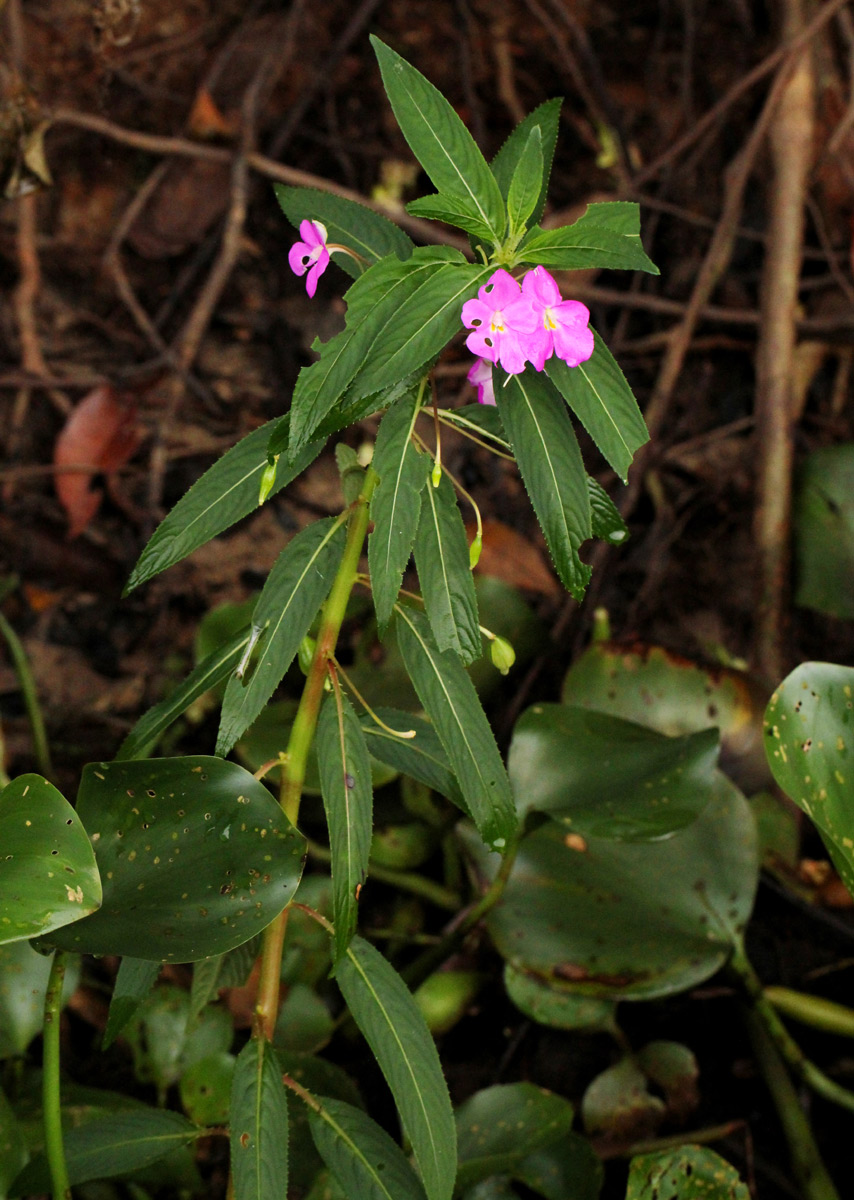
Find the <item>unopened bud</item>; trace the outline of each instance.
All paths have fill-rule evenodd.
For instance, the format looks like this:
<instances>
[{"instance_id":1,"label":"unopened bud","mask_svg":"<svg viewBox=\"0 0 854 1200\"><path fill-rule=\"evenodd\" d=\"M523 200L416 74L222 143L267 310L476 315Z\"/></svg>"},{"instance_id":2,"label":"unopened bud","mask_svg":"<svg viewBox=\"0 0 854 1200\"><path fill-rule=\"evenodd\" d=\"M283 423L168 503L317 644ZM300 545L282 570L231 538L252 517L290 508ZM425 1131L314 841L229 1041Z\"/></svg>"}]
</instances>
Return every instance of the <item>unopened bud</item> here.
<instances>
[{"instance_id":1,"label":"unopened bud","mask_svg":"<svg viewBox=\"0 0 854 1200\"><path fill-rule=\"evenodd\" d=\"M299 645L298 652L298 659L300 670L307 677L313 661L316 648L316 640L306 634L302 639Z\"/></svg>"},{"instance_id":2,"label":"unopened bud","mask_svg":"<svg viewBox=\"0 0 854 1200\"><path fill-rule=\"evenodd\" d=\"M268 461L264 469L260 483L258 504L262 505L269 496L275 484L277 469L278 455L276 455L272 461Z\"/></svg>"},{"instance_id":3,"label":"unopened bud","mask_svg":"<svg viewBox=\"0 0 854 1200\"><path fill-rule=\"evenodd\" d=\"M478 532L469 547L469 553L470 567L472 570L476 567L481 555L483 546L482 533Z\"/></svg>"},{"instance_id":4,"label":"unopened bud","mask_svg":"<svg viewBox=\"0 0 854 1200\"><path fill-rule=\"evenodd\" d=\"M442 474L442 470L441 461L435 461L432 469L431 478L432 485L434 488L438 488L441 482Z\"/></svg>"},{"instance_id":5,"label":"unopened bud","mask_svg":"<svg viewBox=\"0 0 854 1200\"><path fill-rule=\"evenodd\" d=\"M490 652L493 665L499 670L502 675L507 675L516 658L515 652L511 644L505 639L495 634L490 644Z\"/></svg>"}]
</instances>

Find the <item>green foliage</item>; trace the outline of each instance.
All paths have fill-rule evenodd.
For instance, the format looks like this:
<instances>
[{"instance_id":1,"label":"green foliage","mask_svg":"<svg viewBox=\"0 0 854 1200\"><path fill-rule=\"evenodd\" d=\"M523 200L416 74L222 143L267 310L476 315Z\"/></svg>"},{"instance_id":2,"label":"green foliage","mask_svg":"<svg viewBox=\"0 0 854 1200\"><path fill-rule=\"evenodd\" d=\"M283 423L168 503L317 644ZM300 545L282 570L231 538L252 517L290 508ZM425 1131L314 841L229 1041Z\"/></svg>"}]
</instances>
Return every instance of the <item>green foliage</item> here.
<instances>
[{"instance_id":1,"label":"green foliage","mask_svg":"<svg viewBox=\"0 0 854 1200\"><path fill-rule=\"evenodd\" d=\"M483 652L478 617L477 598L470 568L468 542L452 484L444 473L438 487L429 487L424 490L419 523L414 545L414 553L425 609L436 645L440 651L454 650L464 664L469 664Z\"/></svg>"},{"instance_id":2,"label":"green foliage","mask_svg":"<svg viewBox=\"0 0 854 1200\"><path fill-rule=\"evenodd\" d=\"M323 1098L320 1107L309 1110L309 1121L312 1137L320 1155L332 1172L346 1195L366 1200L424 1200L424 1189L404 1154L384 1130L359 1109L341 1100Z\"/></svg>"},{"instance_id":3,"label":"green foliage","mask_svg":"<svg viewBox=\"0 0 854 1200\"><path fill-rule=\"evenodd\" d=\"M478 1092L460 1105L455 1114L459 1157L458 1186L463 1189L495 1174L511 1174L533 1150L555 1143L569 1132L573 1119L573 1108L567 1101L553 1093L524 1082L490 1087Z\"/></svg>"},{"instance_id":4,"label":"green foliage","mask_svg":"<svg viewBox=\"0 0 854 1200\"><path fill-rule=\"evenodd\" d=\"M793 502L793 526L796 587L795 603L846 620L854 617L854 465L854 444L847 444L819 448L808 455L801 466Z\"/></svg>"},{"instance_id":5,"label":"green foliage","mask_svg":"<svg viewBox=\"0 0 854 1200\"><path fill-rule=\"evenodd\" d=\"M286 1200L288 1186L288 1105L280 1067L273 1046L259 1039L250 1039L238 1057L232 1081L230 1144L235 1200Z\"/></svg>"},{"instance_id":6,"label":"green foliage","mask_svg":"<svg viewBox=\"0 0 854 1200\"><path fill-rule=\"evenodd\" d=\"M699 1146L685 1146L672 1150L635 1157L631 1162L626 1200L748 1200L749 1192L733 1167L712 1150Z\"/></svg>"},{"instance_id":7,"label":"green foliage","mask_svg":"<svg viewBox=\"0 0 854 1200\"><path fill-rule=\"evenodd\" d=\"M160 962L126 957L122 958L113 989L107 1021L102 1043L104 1050L112 1043L134 1016L154 986L160 971Z\"/></svg>"},{"instance_id":8,"label":"green foliage","mask_svg":"<svg viewBox=\"0 0 854 1200\"><path fill-rule=\"evenodd\" d=\"M294 228L298 229L301 222L307 219L320 221L326 228L329 242L346 246L369 264L376 262L390 254L406 260L415 248L406 234L388 218L360 204L334 194L310 188L287 187L281 184L274 184L274 189L279 205ZM356 279L362 271L356 261L348 255L338 253L332 261Z\"/></svg>"},{"instance_id":9,"label":"green foliage","mask_svg":"<svg viewBox=\"0 0 854 1200\"><path fill-rule=\"evenodd\" d=\"M16 1057L24 1054L42 1027L45 996L51 965L50 958L33 950L25 940L0 946L0 1060ZM63 990L63 1001L67 1002L80 982L79 960L73 958L67 967Z\"/></svg>"},{"instance_id":10,"label":"green foliage","mask_svg":"<svg viewBox=\"0 0 854 1200\"><path fill-rule=\"evenodd\" d=\"M659 271L644 252L640 239L639 212L636 203L624 202L591 203L582 217L572 224L548 230L533 229L520 247L520 254L524 262L565 270L593 267L639 270L658 275Z\"/></svg>"},{"instance_id":11,"label":"green foliage","mask_svg":"<svg viewBox=\"0 0 854 1200\"><path fill-rule=\"evenodd\" d=\"M526 151L532 131L538 128L540 133L540 150L542 159L540 185L536 203L527 219L539 221L545 206L549 177L557 143L561 104L561 99L552 99L541 104L516 126L491 163L490 168L498 183L501 192L506 200L509 196L510 188L522 157Z\"/></svg>"}]
</instances>

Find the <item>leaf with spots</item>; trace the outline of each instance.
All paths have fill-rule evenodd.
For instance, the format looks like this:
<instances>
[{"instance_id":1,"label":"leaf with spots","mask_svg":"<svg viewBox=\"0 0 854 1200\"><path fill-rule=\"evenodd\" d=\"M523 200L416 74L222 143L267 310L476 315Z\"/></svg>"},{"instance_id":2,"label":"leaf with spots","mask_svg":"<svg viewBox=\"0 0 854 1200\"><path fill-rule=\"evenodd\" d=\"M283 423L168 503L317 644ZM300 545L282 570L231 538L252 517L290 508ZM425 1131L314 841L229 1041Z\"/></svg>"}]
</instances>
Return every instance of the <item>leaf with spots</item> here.
<instances>
[{"instance_id":1,"label":"leaf with spots","mask_svg":"<svg viewBox=\"0 0 854 1200\"><path fill-rule=\"evenodd\" d=\"M854 780L854 668L819 662L801 663L773 693L765 714L766 751L772 772L778 785L811 819L817 827L846 886L854 894L854 811L851 804L851 787Z\"/></svg>"},{"instance_id":2,"label":"leaf with spots","mask_svg":"<svg viewBox=\"0 0 854 1200\"><path fill-rule=\"evenodd\" d=\"M100 911L49 937L47 943L78 952L125 955L161 961L186 962L221 954L242 943L264 928L290 901L301 874L306 842L286 818L266 787L237 764L212 757L192 757L90 764L85 768L78 797L78 812L89 833L104 886L104 901Z\"/></svg>"},{"instance_id":3,"label":"leaf with spots","mask_svg":"<svg viewBox=\"0 0 854 1200\"><path fill-rule=\"evenodd\" d=\"M238 1057L232 1081L230 1124L231 1165L234 1184L234 1200L286 1200L288 1188L288 1119L287 1096L282 1080L282 1072L273 1047L263 1039L251 1038Z\"/></svg>"},{"instance_id":4,"label":"leaf with spots","mask_svg":"<svg viewBox=\"0 0 854 1200\"><path fill-rule=\"evenodd\" d=\"M631 1160L626 1200L749 1200L750 1193L734 1168L714 1151L702 1146L688 1145L674 1149L636 1157Z\"/></svg>"},{"instance_id":5,"label":"leaf with spots","mask_svg":"<svg viewBox=\"0 0 854 1200\"><path fill-rule=\"evenodd\" d=\"M12 781L0 793L0 944L35 937L79 920L98 909L102 897L101 883L93 852L79 816L56 788L40 775L28 773Z\"/></svg>"},{"instance_id":6,"label":"leaf with spots","mask_svg":"<svg viewBox=\"0 0 854 1200\"><path fill-rule=\"evenodd\" d=\"M465 1189L492 1175L510 1174L534 1151L552 1144L566 1136L570 1129L574 1115L572 1105L560 1096L527 1082L487 1087L476 1093L458 1107L455 1114L459 1158L457 1188Z\"/></svg>"}]
</instances>

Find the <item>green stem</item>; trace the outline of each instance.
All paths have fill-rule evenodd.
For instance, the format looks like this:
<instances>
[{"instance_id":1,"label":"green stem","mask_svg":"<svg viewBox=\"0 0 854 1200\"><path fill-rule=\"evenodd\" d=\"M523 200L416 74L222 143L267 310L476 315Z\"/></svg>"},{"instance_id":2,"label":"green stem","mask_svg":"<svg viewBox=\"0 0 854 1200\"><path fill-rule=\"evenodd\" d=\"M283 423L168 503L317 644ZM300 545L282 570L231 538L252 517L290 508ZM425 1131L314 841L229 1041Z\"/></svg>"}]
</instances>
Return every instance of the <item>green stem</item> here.
<instances>
[{"instance_id":1,"label":"green stem","mask_svg":"<svg viewBox=\"0 0 854 1200\"><path fill-rule=\"evenodd\" d=\"M369 502L379 478L370 466L359 496L352 507L343 556L324 607L315 651L292 728L282 772L280 803L290 822L297 823L309 751L314 735L328 672L328 664L333 658L352 590L358 576L358 569L369 521ZM272 1040L278 1009L282 957L288 910L286 909L265 929L263 937L258 998L256 1002L253 1036Z\"/></svg>"},{"instance_id":2,"label":"green stem","mask_svg":"<svg viewBox=\"0 0 854 1200\"><path fill-rule=\"evenodd\" d=\"M454 912L459 911L461 900L460 895L435 882L416 873L378 865L371 863L370 868L370 878L389 884L424 899L440 908ZM331 862L330 850L309 840L308 851L311 856L325 863Z\"/></svg>"},{"instance_id":3,"label":"green stem","mask_svg":"<svg viewBox=\"0 0 854 1200\"><path fill-rule=\"evenodd\" d=\"M7 642L13 666L17 676L32 733L34 753L39 770L43 776L50 777L53 772L46 732L34 680L27 656L20 640L11 625L0 612L0 632Z\"/></svg>"},{"instance_id":4,"label":"green stem","mask_svg":"<svg viewBox=\"0 0 854 1200\"><path fill-rule=\"evenodd\" d=\"M66 953L58 950L54 954L45 996L43 1038L43 1079L42 1083L45 1150L51 1176L53 1200L71 1200L71 1190L64 1150L62 1131L60 1089L60 1019L62 1003L62 991L66 968Z\"/></svg>"}]
</instances>

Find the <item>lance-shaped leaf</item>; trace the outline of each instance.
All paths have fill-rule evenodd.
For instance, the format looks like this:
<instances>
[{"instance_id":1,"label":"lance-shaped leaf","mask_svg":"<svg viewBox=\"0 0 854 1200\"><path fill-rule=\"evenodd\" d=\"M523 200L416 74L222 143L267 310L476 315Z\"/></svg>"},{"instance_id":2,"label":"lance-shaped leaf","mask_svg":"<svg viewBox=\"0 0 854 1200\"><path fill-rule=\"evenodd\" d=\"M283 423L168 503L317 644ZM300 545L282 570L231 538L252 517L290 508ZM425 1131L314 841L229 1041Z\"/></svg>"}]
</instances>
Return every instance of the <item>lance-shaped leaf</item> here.
<instances>
[{"instance_id":1,"label":"lance-shaped leaf","mask_svg":"<svg viewBox=\"0 0 854 1200\"><path fill-rule=\"evenodd\" d=\"M594 267L640 270L656 275L661 273L644 252L640 237L639 206L633 202L605 202L589 205L585 213L574 224L547 230L534 229L519 249L519 254L526 262L566 270Z\"/></svg>"},{"instance_id":2,"label":"lance-shaped leaf","mask_svg":"<svg viewBox=\"0 0 854 1200\"><path fill-rule=\"evenodd\" d=\"M509 376L506 386L498 385L495 392L500 415L515 455L524 484L532 502L560 579L577 600L582 599L590 576L590 568L579 559L578 550L582 542L591 536L590 504L586 477L579 447L565 407L554 388L542 374L528 370L522 375Z\"/></svg>"},{"instance_id":3,"label":"lance-shaped leaf","mask_svg":"<svg viewBox=\"0 0 854 1200\"><path fill-rule=\"evenodd\" d=\"M346 949L355 931L358 917L358 894L366 879L371 846L373 801L370 760L361 726L351 704L344 694L335 694L328 697L322 706L317 727L317 754L320 771L321 789L329 834L333 891L334 957L337 962Z\"/></svg>"},{"instance_id":4,"label":"lance-shaped leaf","mask_svg":"<svg viewBox=\"0 0 854 1200\"><path fill-rule=\"evenodd\" d=\"M282 812L267 788L237 764L205 755L182 758L90 764L84 769L77 809L90 834L104 886L104 900L100 911L48 936L47 943L78 952L125 955L163 961L186 962L220 954L244 942L265 927L291 899L301 875L305 841Z\"/></svg>"},{"instance_id":5,"label":"lance-shaped leaf","mask_svg":"<svg viewBox=\"0 0 854 1200\"><path fill-rule=\"evenodd\" d=\"M417 199L407 204L405 209L413 216L440 221L464 230L488 245L492 240L492 231L472 202L439 193Z\"/></svg>"},{"instance_id":6,"label":"lance-shaped leaf","mask_svg":"<svg viewBox=\"0 0 854 1200\"><path fill-rule=\"evenodd\" d=\"M620 368L599 335L594 330L594 352L590 359L574 368L554 356L548 361L546 370L549 377L594 441L607 461L625 482L635 451L649 440L648 430L633 394Z\"/></svg>"},{"instance_id":7,"label":"lance-shaped leaf","mask_svg":"<svg viewBox=\"0 0 854 1200\"><path fill-rule=\"evenodd\" d=\"M352 250L369 265L391 254L403 260L411 255L414 245L407 235L390 219L358 203L331 193L311 188L291 187L274 183L274 189L279 205L293 226L298 229L301 222L306 219L319 221L326 227L328 242L345 246ZM333 252L332 261L356 279L364 268L349 255Z\"/></svg>"},{"instance_id":8,"label":"lance-shaped leaf","mask_svg":"<svg viewBox=\"0 0 854 1200\"><path fill-rule=\"evenodd\" d=\"M282 1072L272 1045L261 1038L251 1038L238 1057L231 1086L230 1143L235 1200L285 1200L288 1188L288 1115L286 1091L282 1079Z\"/></svg>"},{"instance_id":9,"label":"lance-shaped leaf","mask_svg":"<svg viewBox=\"0 0 854 1200\"><path fill-rule=\"evenodd\" d=\"M420 406L420 392L416 391L395 403L384 416L378 431L372 465L380 480L371 499L370 515L374 526L368 541L368 557L373 598L378 622L381 628L386 627L399 592L404 572L410 557L417 527L423 491L431 465L429 457L418 450L412 440L411 435Z\"/></svg>"},{"instance_id":10,"label":"lance-shaped leaf","mask_svg":"<svg viewBox=\"0 0 854 1200\"><path fill-rule=\"evenodd\" d=\"M125 1028L152 990L162 967L159 962L126 956L122 958L113 989L106 1026L103 1035L102 1048L106 1049Z\"/></svg>"},{"instance_id":11,"label":"lance-shaped leaf","mask_svg":"<svg viewBox=\"0 0 854 1200\"><path fill-rule=\"evenodd\" d=\"M443 474L438 488L430 487L424 491L414 549L415 561L427 614L436 644L441 651L454 650L466 665L482 655L482 646L476 594L470 566L468 542L453 486L447 476Z\"/></svg>"},{"instance_id":12,"label":"lance-shaped leaf","mask_svg":"<svg viewBox=\"0 0 854 1200\"><path fill-rule=\"evenodd\" d=\"M367 1040L391 1089L405 1133L411 1144L419 1171L429 1200L450 1200L456 1173L456 1135L449 1095L433 1040L409 990L390 964L373 946L357 936L338 966L336 978L351 1014Z\"/></svg>"},{"instance_id":13,"label":"lance-shaped leaf","mask_svg":"<svg viewBox=\"0 0 854 1200\"><path fill-rule=\"evenodd\" d=\"M63 1138L66 1163L71 1186L76 1186L92 1180L119 1177L148 1166L169 1154L174 1150L199 1138L205 1132L177 1112L140 1107L91 1120L81 1127L65 1129ZM47 1157L42 1153L32 1160L9 1186L10 1196L28 1196L50 1192L53 1183Z\"/></svg>"},{"instance_id":14,"label":"lance-shaped leaf","mask_svg":"<svg viewBox=\"0 0 854 1200\"><path fill-rule=\"evenodd\" d=\"M79 816L58 790L39 774L26 774L10 782L0 793L0 944L35 937L79 920L97 910L102 900L101 881L89 839Z\"/></svg>"},{"instance_id":15,"label":"lance-shaped leaf","mask_svg":"<svg viewBox=\"0 0 854 1200\"><path fill-rule=\"evenodd\" d=\"M253 629L262 631L258 659L248 682L233 675L226 688L217 743L217 754L225 755L257 717L285 674L330 588L342 554L346 536L344 527L333 518L319 520L297 533L282 552L273 567L259 598L253 617Z\"/></svg>"},{"instance_id":16,"label":"lance-shaped leaf","mask_svg":"<svg viewBox=\"0 0 854 1200\"><path fill-rule=\"evenodd\" d=\"M517 822L515 807L508 778L491 729L473 685L457 655L453 651L439 652L425 617L412 609L399 609L395 628L404 662L418 696L433 724L450 762L468 808L484 841L493 849L501 850L515 831Z\"/></svg>"},{"instance_id":17,"label":"lance-shaped leaf","mask_svg":"<svg viewBox=\"0 0 854 1200\"><path fill-rule=\"evenodd\" d=\"M159 525L144 549L126 585L124 594L185 557L257 508L261 479L267 464L267 443L280 422L272 421L251 433L225 454L196 481ZM323 442L317 441L303 446L290 464L280 459L271 496L276 494L304 470L319 455Z\"/></svg>"},{"instance_id":18,"label":"lance-shaped leaf","mask_svg":"<svg viewBox=\"0 0 854 1200\"><path fill-rule=\"evenodd\" d=\"M439 192L469 202L497 241L505 231L506 216L503 198L493 175L471 135L450 104L428 80L394 51L372 35L371 42L378 60L385 89L399 125L410 147Z\"/></svg>"},{"instance_id":19,"label":"lance-shaped leaf","mask_svg":"<svg viewBox=\"0 0 854 1200\"><path fill-rule=\"evenodd\" d=\"M457 409L446 409L440 410L441 419L448 421L453 425L480 436L485 436L506 451L511 449L506 439L506 435L497 406L474 404Z\"/></svg>"},{"instance_id":20,"label":"lance-shaped leaf","mask_svg":"<svg viewBox=\"0 0 854 1200\"><path fill-rule=\"evenodd\" d=\"M424 1188L400 1148L380 1126L359 1109L343 1101L322 1097L320 1110L309 1109L309 1126L317 1150L347 1196L367 1200L425 1200Z\"/></svg>"},{"instance_id":21,"label":"lance-shaped leaf","mask_svg":"<svg viewBox=\"0 0 854 1200\"><path fill-rule=\"evenodd\" d=\"M522 155L526 148L531 131L536 127L540 130L542 163L538 199L529 218L534 221L540 221L545 205L549 178L557 141L562 100L554 98L538 106L514 129L490 164L490 168L498 183L503 196L507 199L512 180Z\"/></svg>"},{"instance_id":22,"label":"lance-shaped leaf","mask_svg":"<svg viewBox=\"0 0 854 1200\"><path fill-rule=\"evenodd\" d=\"M123 760L143 758L150 752L166 729L201 696L226 678L237 666L250 643L251 631L247 628L239 634L204 658L174 691L147 711L136 723L121 745L114 758Z\"/></svg>"},{"instance_id":23,"label":"lance-shaped leaf","mask_svg":"<svg viewBox=\"0 0 854 1200\"><path fill-rule=\"evenodd\" d=\"M414 730L416 734L415 738L398 737L379 726L368 713L362 717L361 722L372 755L398 771L425 784L445 796L468 814L460 789L440 740L431 724L422 718L410 713L388 707L379 707L374 711L391 730L403 733Z\"/></svg>"},{"instance_id":24,"label":"lance-shaped leaf","mask_svg":"<svg viewBox=\"0 0 854 1200\"><path fill-rule=\"evenodd\" d=\"M507 196L507 206L509 223L511 232L522 232L538 203L543 174L543 155L541 130L538 124L531 128L528 138L513 174Z\"/></svg>"},{"instance_id":25,"label":"lance-shaped leaf","mask_svg":"<svg viewBox=\"0 0 854 1200\"><path fill-rule=\"evenodd\" d=\"M614 504L603 487L594 479L588 476L587 483L590 502L592 536L616 544L622 543L629 535L628 527Z\"/></svg>"}]
</instances>

